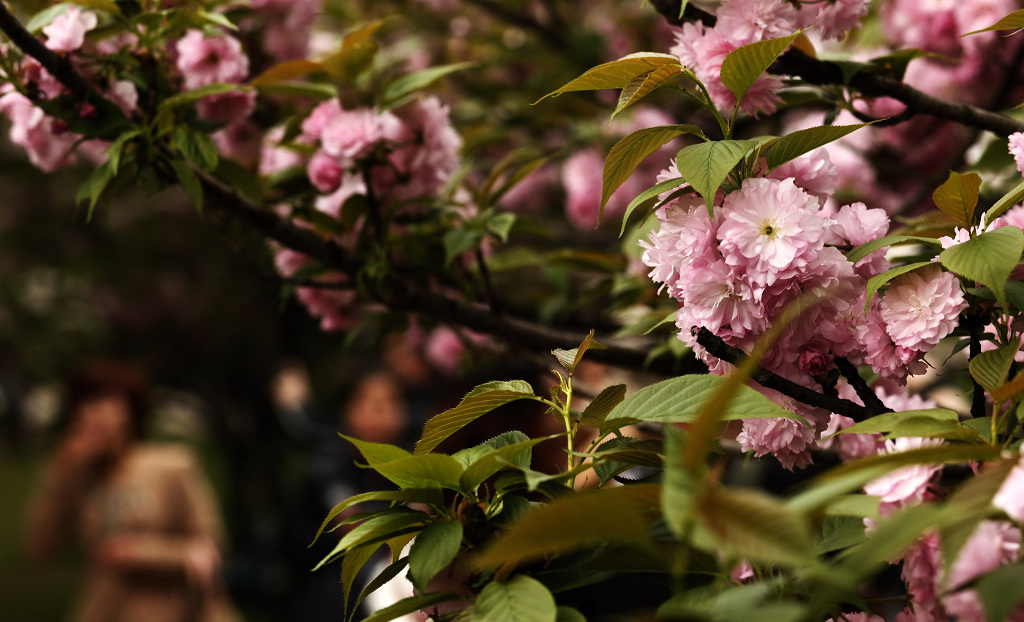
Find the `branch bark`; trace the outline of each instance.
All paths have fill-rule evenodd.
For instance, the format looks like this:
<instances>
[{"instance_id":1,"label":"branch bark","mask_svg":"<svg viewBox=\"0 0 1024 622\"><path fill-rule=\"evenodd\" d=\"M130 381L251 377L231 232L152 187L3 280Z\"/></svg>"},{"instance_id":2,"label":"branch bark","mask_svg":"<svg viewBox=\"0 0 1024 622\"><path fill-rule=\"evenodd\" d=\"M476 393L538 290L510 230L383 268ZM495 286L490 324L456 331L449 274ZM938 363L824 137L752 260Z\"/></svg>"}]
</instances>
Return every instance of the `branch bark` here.
<instances>
[{"instance_id":1,"label":"branch bark","mask_svg":"<svg viewBox=\"0 0 1024 622\"><path fill-rule=\"evenodd\" d=\"M750 377L763 387L775 390L804 404L826 410L830 412L849 417L855 421L862 421L875 414L870 409L848 400L819 393L758 366ZM747 358L747 354L738 348L730 346L719 337L704 327L693 327L697 342L716 358L737 366Z\"/></svg>"}]
</instances>

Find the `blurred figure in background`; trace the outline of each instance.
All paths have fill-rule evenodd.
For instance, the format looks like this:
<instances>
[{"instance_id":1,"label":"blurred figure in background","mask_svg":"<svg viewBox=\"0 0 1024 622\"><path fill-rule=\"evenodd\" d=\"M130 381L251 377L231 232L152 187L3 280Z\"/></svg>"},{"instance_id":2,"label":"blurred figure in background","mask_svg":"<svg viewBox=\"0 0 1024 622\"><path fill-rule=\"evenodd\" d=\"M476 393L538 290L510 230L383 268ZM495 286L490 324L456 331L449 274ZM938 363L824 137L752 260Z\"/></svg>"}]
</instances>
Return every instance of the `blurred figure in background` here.
<instances>
[{"instance_id":1,"label":"blurred figure in background","mask_svg":"<svg viewBox=\"0 0 1024 622\"><path fill-rule=\"evenodd\" d=\"M182 446L143 443L140 438L148 405L148 383L145 375L133 367L99 360L85 367L71 379L66 404L68 427L49 466L29 512L27 543L31 557L42 561L55 555L71 531L77 530L87 557L87 580L71 619L77 622L222 622L236 619L223 590L220 574L221 526L209 485L189 450Z\"/></svg>"}]
</instances>

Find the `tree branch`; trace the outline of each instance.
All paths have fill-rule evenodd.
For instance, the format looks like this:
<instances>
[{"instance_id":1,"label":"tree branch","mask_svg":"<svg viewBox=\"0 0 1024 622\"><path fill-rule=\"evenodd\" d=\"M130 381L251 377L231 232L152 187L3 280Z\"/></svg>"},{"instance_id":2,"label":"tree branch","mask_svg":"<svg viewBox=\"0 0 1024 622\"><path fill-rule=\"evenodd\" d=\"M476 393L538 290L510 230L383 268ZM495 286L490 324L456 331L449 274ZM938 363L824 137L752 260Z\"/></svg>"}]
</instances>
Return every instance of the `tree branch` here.
<instances>
[{"instance_id":1,"label":"tree branch","mask_svg":"<svg viewBox=\"0 0 1024 622\"><path fill-rule=\"evenodd\" d=\"M4 3L0 1L0 29L11 41L15 45L27 55L35 59L43 68L68 89L75 98L81 101L97 96L89 82L79 73L75 69L66 56L59 55L45 46L43 42L30 33L7 8Z\"/></svg>"},{"instance_id":2,"label":"tree branch","mask_svg":"<svg viewBox=\"0 0 1024 622\"><path fill-rule=\"evenodd\" d=\"M819 393L776 374L757 365L750 378L765 388L773 389L806 405L824 409L830 412L849 417L855 421L863 421L874 414L871 410L852 401ZM728 345L719 337L704 327L693 327L692 331L698 343L715 357L734 365L738 365L747 358L746 353L739 349Z\"/></svg>"},{"instance_id":3,"label":"tree branch","mask_svg":"<svg viewBox=\"0 0 1024 622\"><path fill-rule=\"evenodd\" d=\"M834 361L841 374L845 377L847 381L855 390L858 396L872 415L877 415L886 412L892 412L892 410L884 405L875 393L866 383L855 366L849 361L842 357L835 357Z\"/></svg>"}]
</instances>

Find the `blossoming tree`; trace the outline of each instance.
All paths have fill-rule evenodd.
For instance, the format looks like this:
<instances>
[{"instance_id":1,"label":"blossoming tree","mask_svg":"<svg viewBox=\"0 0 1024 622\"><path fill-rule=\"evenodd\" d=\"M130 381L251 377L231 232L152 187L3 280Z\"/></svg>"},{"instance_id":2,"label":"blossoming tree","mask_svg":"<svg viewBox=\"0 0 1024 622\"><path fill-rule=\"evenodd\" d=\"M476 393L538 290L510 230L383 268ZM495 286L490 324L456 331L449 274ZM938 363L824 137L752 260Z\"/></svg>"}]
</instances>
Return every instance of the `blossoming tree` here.
<instances>
[{"instance_id":1,"label":"blossoming tree","mask_svg":"<svg viewBox=\"0 0 1024 622\"><path fill-rule=\"evenodd\" d=\"M450 19L447 42L428 41L406 58L379 46L390 28L383 19L347 24L342 37L317 0L235 2L79 1L54 5L21 21L0 5L2 112L10 121L10 138L45 172L85 161L92 170L77 193L86 214L103 207L126 185L178 186L211 224L242 223L266 239L276 272L327 331L352 330L386 310L456 327L465 343L499 342L555 351L557 384L543 396L522 380L485 383L427 423L415 452L353 439L367 463L399 487L346 500L328 520L364 499L396 502L389 510L346 518L354 524L324 562L340 559L346 598L359 568L386 543L394 561L367 590L405 571L418 592L373 616L378 621L424 609L443 619L583 620L570 588L643 571L666 583L664 599L634 604L670 619L831 619L992 620L1024 616L1018 584L1024 469L1020 452L1024 372L1020 372L1024 296L1019 265L1024 247L1024 122L1017 120L1022 39L998 34L1024 27L1024 12L1011 0L960 3L752 0L650 3L643 42L664 48L640 53L616 22L588 13L618 59L591 59L574 80L560 67L498 68L497 80L543 82L534 111L565 106L546 131L578 122L574 100L604 105L614 119L600 130L621 137L604 157L584 130L561 152L528 124L531 113L503 108L511 94L473 94L472 75L486 75L485 63L440 61L445 43L474 62L465 10L493 19L509 47L521 46L526 32L577 61L587 57L558 8L526 2L521 12L489 1L423 3L423 19ZM513 431L448 456L434 450L455 431L511 401L539 402L566 428L566 470L553 475L531 469L530 450L542 440ZM724 485L718 440L793 470L830 456L838 463L784 498ZM584 357L678 375L628 396L624 384L603 388L582 411L574 402L574 374ZM943 356L955 361L941 380L971 396L959 413L906 389L909 381L943 365ZM876 599L871 581L889 564L898 565L903 587ZM659 438L632 438L623 431L632 424L660 424ZM574 494L576 478L591 471L597 490ZM618 476L636 466L657 473L640 483ZM618 99L590 99L578 92L615 89ZM602 345L573 326L594 326Z\"/></svg>"}]
</instances>

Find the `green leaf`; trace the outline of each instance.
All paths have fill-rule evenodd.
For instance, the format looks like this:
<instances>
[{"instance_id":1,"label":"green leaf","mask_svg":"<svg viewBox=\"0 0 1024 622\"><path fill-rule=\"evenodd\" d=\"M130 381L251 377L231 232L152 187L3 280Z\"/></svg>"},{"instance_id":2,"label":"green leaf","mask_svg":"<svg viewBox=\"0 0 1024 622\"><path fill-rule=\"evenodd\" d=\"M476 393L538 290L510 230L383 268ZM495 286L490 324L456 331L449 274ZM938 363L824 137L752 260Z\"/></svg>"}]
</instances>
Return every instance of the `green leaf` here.
<instances>
[{"instance_id":1,"label":"green leaf","mask_svg":"<svg viewBox=\"0 0 1024 622\"><path fill-rule=\"evenodd\" d=\"M951 170L948 180L934 191L932 198L938 208L961 227L967 228L974 225L974 211L977 205L982 179L978 173L972 172L961 174Z\"/></svg>"},{"instance_id":2,"label":"green leaf","mask_svg":"<svg viewBox=\"0 0 1024 622\"><path fill-rule=\"evenodd\" d=\"M805 518L785 505L781 500L757 490L715 488L702 495L698 504L698 511L706 526L715 536L722 549L753 561L796 566L810 566L817 563L814 541Z\"/></svg>"},{"instance_id":3,"label":"green leaf","mask_svg":"<svg viewBox=\"0 0 1024 622\"><path fill-rule=\"evenodd\" d=\"M368 519L357 525L343 537L329 554L314 567L315 570L332 561L342 554L351 549L378 541L383 541L393 536L419 527L427 523L428 517L425 513L416 511L406 510L379 514Z\"/></svg>"},{"instance_id":4,"label":"green leaf","mask_svg":"<svg viewBox=\"0 0 1024 622\"><path fill-rule=\"evenodd\" d=\"M616 143L609 152L603 167L602 186L601 213L608 200L621 185L630 177L637 166L645 159L673 139L685 134L692 135L707 140L699 126L689 124L651 127L639 130L628 135Z\"/></svg>"},{"instance_id":5,"label":"green leaf","mask_svg":"<svg viewBox=\"0 0 1024 622\"><path fill-rule=\"evenodd\" d=\"M479 595L468 617L471 622L555 622L558 615L554 598L548 589L540 582L526 575L515 575L506 582L493 581L487 584Z\"/></svg>"},{"instance_id":6,"label":"green leaf","mask_svg":"<svg viewBox=\"0 0 1024 622\"><path fill-rule=\"evenodd\" d=\"M903 420L914 417L930 418L936 421L958 422L959 416L957 412L949 409L941 408L933 408L898 412L890 412L879 414L841 430L838 434L846 434L855 433L859 434L882 433L890 432Z\"/></svg>"},{"instance_id":7,"label":"green leaf","mask_svg":"<svg viewBox=\"0 0 1024 622\"><path fill-rule=\"evenodd\" d=\"M264 82L257 85L260 92L270 95L307 98L322 101L332 99L338 95L337 87L331 84L323 83L315 83L285 80L280 81Z\"/></svg>"},{"instance_id":8,"label":"green leaf","mask_svg":"<svg viewBox=\"0 0 1024 622\"><path fill-rule=\"evenodd\" d=\"M634 77L627 86L622 89L616 107L611 116L612 119L623 110L640 100L654 90L669 82L682 71L681 65L664 65Z\"/></svg>"},{"instance_id":9,"label":"green leaf","mask_svg":"<svg viewBox=\"0 0 1024 622\"><path fill-rule=\"evenodd\" d=\"M158 114L164 114L176 107L190 104L209 96L214 95L238 91L247 91L251 89L240 84L220 83L214 83L191 90L179 93L164 100L158 105Z\"/></svg>"},{"instance_id":10,"label":"green leaf","mask_svg":"<svg viewBox=\"0 0 1024 622\"><path fill-rule=\"evenodd\" d=\"M201 216L203 211L203 191L201 183L195 172L187 162L175 159L169 161L182 187L197 211Z\"/></svg>"},{"instance_id":11,"label":"green leaf","mask_svg":"<svg viewBox=\"0 0 1024 622\"><path fill-rule=\"evenodd\" d=\"M122 133L104 152L107 156L109 160L112 174L117 175L125 147L132 140L141 134L141 130L134 130Z\"/></svg>"},{"instance_id":12,"label":"green leaf","mask_svg":"<svg viewBox=\"0 0 1024 622\"><path fill-rule=\"evenodd\" d=\"M451 593L433 593L424 595L408 597L375 612L361 621L364 622L385 622L426 609L441 603L459 600L467 600L462 596Z\"/></svg>"},{"instance_id":13,"label":"green leaf","mask_svg":"<svg viewBox=\"0 0 1024 622\"><path fill-rule=\"evenodd\" d=\"M678 177L660 182L642 192L630 202L625 211L623 216L619 235L620 237L624 234L628 218L637 207L649 201L654 201L661 194L686 183L685 179Z\"/></svg>"},{"instance_id":14,"label":"green leaf","mask_svg":"<svg viewBox=\"0 0 1024 622\"><path fill-rule=\"evenodd\" d=\"M529 392L517 390L491 390L469 395L457 406L431 418L425 425L423 433L415 448L415 454L425 454L431 451L451 435L481 416L501 406L514 401L525 399L538 400L530 387Z\"/></svg>"},{"instance_id":15,"label":"green leaf","mask_svg":"<svg viewBox=\"0 0 1024 622\"><path fill-rule=\"evenodd\" d=\"M985 223L991 223L998 217L1015 205L1024 200L1024 180L1016 186L997 201L986 213Z\"/></svg>"},{"instance_id":16,"label":"green leaf","mask_svg":"<svg viewBox=\"0 0 1024 622\"><path fill-rule=\"evenodd\" d=\"M219 158L217 146L207 133L200 132L185 126L176 126L172 133L175 146L187 160L202 170L209 172L216 169Z\"/></svg>"},{"instance_id":17,"label":"green leaf","mask_svg":"<svg viewBox=\"0 0 1024 622\"><path fill-rule=\"evenodd\" d=\"M975 584L975 588L984 608L987 622L1002 622L1010 619L1011 614L1024 599L1024 590L1019 589L1024 583L1024 564L1017 564L996 569L982 576Z\"/></svg>"},{"instance_id":18,"label":"green leaf","mask_svg":"<svg viewBox=\"0 0 1024 622\"><path fill-rule=\"evenodd\" d=\"M943 250L940 256L941 263L949 270L970 280L976 281L990 288L1004 307L1006 307L1005 284L1011 273L1018 263L1024 250L1024 232L1014 226L1005 226L987 232L965 242Z\"/></svg>"},{"instance_id":19,"label":"green leaf","mask_svg":"<svg viewBox=\"0 0 1024 622\"><path fill-rule=\"evenodd\" d=\"M484 238L483 233L477 230L465 228L448 229L443 238L445 250L445 267L450 266L453 261L464 253L477 248Z\"/></svg>"},{"instance_id":20,"label":"green leaf","mask_svg":"<svg viewBox=\"0 0 1024 622\"><path fill-rule=\"evenodd\" d=\"M531 439L527 438L517 443L494 448L487 454L474 461L465 471L460 479L460 488L467 493L474 491L485 481L504 468L515 466L526 468L530 466L532 453L531 449L538 444L562 435L556 435Z\"/></svg>"},{"instance_id":21,"label":"green leaf","mask_svg":"<svg viewBox=\"0 0 1024 622\"><path fill-rule=\"evenodd\" d=\"M366 597L396 577L405 569L408 564L408 557L404 557L400 559L394 559L392 563L366 584L353 605L355 607L366 599ZM415 537L415 534L408 534L405 538L410 538ZM349 605L346 601L346 609Z\"/></svg>"},{"instance_id":22,"label":"green leaf","mask_svg":"<svg viewBox=\"0 0 1024 622\"><path fill-rule=\"evenodd\" d=\"M914 236L893 235L870 241L855 248L847 254L847 260L852 263L856 263L873 252L889 246L910 242L921 244L937 249L941 248L941 244L937 239L924 237Z\"/></svg>"},{"instance_id":23,"label":"green leaf","mask_svg":"<svg viewBox=\"0 0 1024 622\"><path fill-rule=\"evenodd\" d=\"M577 348L569 349L558 349L552 350L552 353L563 367L572 375L588 349L604 350L608 347L594 340L594 332L592 329Z\"/></svg>"},{"instance_id":24,"label":"green leaf","mask_svg":"<svg viewBox=\"0 0 1024 622\"><path fill-rule=\"evenodd\" d=\"M919 262L892 268L881 274L876 275L870 278L867 283L866 295L865 312L869 309L871 301L875 293L882 287L895 278L912 271L930 266L934 266L935 262L928 261L926 262Z\"/></svg>"},{"instance_id":25,"label":"green leaf","mask_svg":"<svg viewBox=\"0 0 1024 622\"><path fill-rule=\"evenodd\" d=\"M76 195L76 203L80 204L88 200L87 220L91 220L94 209L102 194L114 177L110 159L96 167L81 185Z\"/></svg>"},{"instance_id":26,"label":"green leaf","mask_svg":"<svg viewBox=\"0 0 1024 622\"><path fill-rule=\"evenodd\" d=\"M937 438L970 442L983 442L984 440L976 431L957 422L917 416L918 417L910 417L900 420L884 438L889 439L908 437L916 437Z\"/></svg>"},{"instance_id":27,"label":"green leaf","mask_svg":"<svg viewBox=\"0 0 1024 622\"><path fill-rule=\"evenodd\" d=\"M412 583L420 592L425 592L430 581L441 571L450 565L459 551L463 536L463 525L458 521L441 520L430 524L420 532L410 549L409 558L409 572Z\"/></svg>"},{"instance_id":28,"label":"green leaf","mask_svg":"<svg viewBox=\"0 0 1024 622\"><path fill-rule=\"evenodd\" d=\"M788 47L799 36L799 32L788 36L756 42L742 46L731 52L722 63L721 72L722 83L735 95L737 100L741 101L749 88Z\"/></svg>"},{"instance_id":29,"label":"green leaf","mask_svg":"<svg viewBox=\"0 0 1024 622\"><path fill-rule=\"evenodd\" d=\"M351 590L359 572L370 560L384 543L376 543L354 548L344 555L342 559L341 582L343 590L343 596L346 610L348 610L349 599L351 594Z\"/></svg>"},{"instance_id":30,"label":"green leaf","mask_svg":"<svg viewBox=\"0 0 1024 622\"><path fill-rule=\"evenodd\" d=\"M758 140L723 140L706 142L688 146L678 152L676 159L680 174L704 199L710 211L716 193L729 173L751 150L759 146Z\"/></svg>"},{"instance_id":31,"label":"green leaf","mask_svg":"<svg viewBox=\"0 0 1024 622\"><path fill-rule=\"evenodd\" d=\"M641 52L628 55L620 59L599 65L588 70L578 77L556 90L551 92L537 100L534 105L547 98L559 95L567 92L626 88L636 77L664 66L671 66L682 67L678 58L673 55L649 52Z\"/></svg>"},{"instance_id":32,"label":"green leaf","mask_svg":"<svg viewBox=\"0 0 1024 622\"><path fill-rule=\"evenodd\" d=\"M600 428L608 415L626 396L627 387L624 383L605 387L585 408L580 418L580 424L592 427Z\"/></svg>"},{"instance_id":33,"label":"green leaf","mask_svg":"<svg viewBox=\"0 0 1024 622\"><path fill-rule=\"evenodd\" d=\"M643 484L600 489L562 497L531 511L501 534L476 560L483 567L494 567L506 563L513 564L543 557L552 553L563 552L589 545L611 542L647 543L647 512L657 507L660 486Z\"/></svg>"},{"instance_id":34,"label":"green leaf","mask_svg":"<svg viewBox=\"0 0 1024 622\"><path fill-rule=\"evenodd\" d=\"M659 470L665 469L665 458L661 455L664 451L664 445L662 441L658 440L627 437L617 437L602 443L593 455L593 468L602 485L610 479L633 466L641 466ZM663 495L663 506L666 501Z\"/></svg>"},{"instance_id":35,"label":"green leaf","mask_svg":"<svg viewBox=\"0 0 1024 622\"><path fill-rule=\"evenodd\" d=\"M485 226L487 230L498 238L502 243L507 243L509 234L517 219L516 214L509 212L501 212L488 219Z\"/></svg>"},{"instance_id":36,"label":"green leaf","mask_svg":"<svg viewBox=\"0 0 1024 622\"><path fill-rule=\"evenodd\" d=\"M865 526L863 518L855 516L827 516L822 524L822 531L815 545L816 552L822 554L844 549L864 542L866 538L865 531Z\"/></svg>"},{"instance_id":37,"label":"green leaf","mask_svg":"<svg viewBox=\"0 0 1024 622\"><path fill-rule=\"evenodd\" d=\"M674 426L665 426L663 490L661 500L661 508L664 519L669 528L677 538L684 539L695 510L694 498L698 483L684 464L685 442L684 433Z\"/></svg>"},{"instance_id":38,"label":"green leaf","mask_svg":"<svg viewBox=\"0 0 1024 622\"><path fill-rule=\"evenodd\" d=\"M908 508L880 523L864 543L846 550L838 555L842 561L836 569L836 577L851 577L856 585L863 579L874 574L880 567L899 557L922 536L925 530L941 523L943 515L939 508L929 505L922 505Z\"/></svg>"},{"instance_id":39,"label":"green leaf","mask_svg":"<svg viewBox=\"0 0 1024 622\"><path fill-rule=\"evenodd\" d=\"M272 65L250 81L249 86L260 87L266 84L303 77L315 72L326 71L322 63L303 59L297 59L282 62Z\"/></svg>"},{"instance_id":40,"label":"green leaf","mask_svg":"<svg viewBox=\"0 0 1024 622\"><path fill-rule=\"evenodd\" d=\"M464 471L463 466L453 457L442 454L426 454L413 455L397 447L385 444L374 443L342 435L347 440L355 445L360 451L370 467L402 488L429 488L444 487L458 490L460 478Z\"/></svg>"},{"instance_id":41,"label":"green leaf","mask_svg":"<svg viewBox=\"0 0 1024 622\"><path fill-rule=\"evenodd\" d=\"M860 123L855 125L837 126L829 125L804 129L793 132L779 138L768 153L767 158L767 167L772 170L785 163L841 138L871 123Z\"/></svg>"},{"instance_id":42,"label":"green leaf","mask_svg":"<svg viewBox=\"0 0 1024 622\"><path fill-rule=\"evenodd\" d=\"M577 610L567 606L558 606L556 622L587 622L585 617Z\"/></svg>"},{"instance_id":43,"label":"green leaf","mask_svg":"<svg viewBox=\"0 0 1024 622\"><path fill-rule=\"evenodd\" d=\"M475 387L466 394L463 399L491 391L509 391L533 395L533 388L531 384L526 381L520 380L509 380L507 381L490 381L479 385Z\"/></svg>"},{"instance_id":44,"label":"green leaf","mask_svg":"<svg viewBox=\"0 0 1024 622\"><path fill-rule=\"evenodd\" d=\"M435 507L444 506L444 500L440 491L434 487L430 489L413 489L374 491L362 493L349 497L334 507L323 522L314 537L314 542L338 515L348 508L365 501L375 501L408 502L423 503Z\"/></svg>"},{"instance_id":45,"label":"green leaf","mask_svg":"<svg viewBox=\"0 0 1024 622\"><path fill-rule=\"evenodd\" d=\"M991 460L999 455L1000 448L989 445L972 445L965 444L934 446L888 454L878 454L850 461L836 467L804 484L803 490L787 502L795 511L805 514L826 506L838 497L860 489L867 483L900 467L918 464L962 463Z\"/></svg>"},{"instance_id":46,"label":"green leaf","mask_svg":"<svg viewBox=\"0 0 1024 622\"><path fill-rule=\"evenodd\" d=\"M990 31L1007 30L1014 30L1018 31L1024 28L1024 8L1010 13L1000 19L995 23L988 27L966 33L959 36L966 36Z\"/></svg>"},{"instance_id":47,"label":"green leaf","mask_svg":"<svg viewBox=\"0 0 1024 622\"><path fill-rule=\"evenodd\" d=\"M1008 375L1016 354L1020 347L1020 340L1016 339L1012 342L997 349L980 353L970 360L969 366L970 374L984 389L990 393L1005 382Z\"/></svg>"},{"instance_id":48,"label":"green leaf","mask_svg":"<svg viewBox=\"0 0 1024 622\"><path fill-rule=\"evenodd\" d=\"M1024 389L1024 369L1010 381L998 387L991 392L993 403L1000 404L1008 400L1019 400ZM992 435L989 427L988 437Z\"/></svg>"},{"instance_id":49,"label":"green leaf","mask_svg":"<svg viewBox=\"0 0 1024 622\"><path fill-rule=\"evenodd\" d=\"M401 76L386 86L381 97L381 104L384 109L390 108L400 103L415 92L429 86L439 79L452 73L479 66L478 62L462 62L451 64L431 67Z\"/></svg>"},{"instance_id":50,"label":"green leaf","mask_svg":"<svg viewBox=\"0 0 1024 622\"><path fill-rule=\"evenodd\" d=\"M643 388L624 399L607 417L608 422L620 419L631 421L641 421L663 423L681 423L693 421L711 396L726 382L726 378L709 375L685 375L656 383ZM782 408L754 389L741 384L722 416L722 420L783 417L795 419L806 425L806 421L801 416Z\"/></svg>"},{"instance_id":51,"label":"green leaf","mask_svg":"<svg viewBox=\"0 0 1024 622\"><path fill-rule=\"evenodd\" d=\"M951 567L959 556L960 552L981 521L992 516L992 500L1013 468L1017 465L1019 459L1015 457L987 465L982 472L959 485L946 502L943 509L948 519L940 530L941 555L947 577Z\"/></svg>"},{"instance_id":52,"label":"green leaf","mask_svg":"<svg viewBox=\"0 0 1024 622\"><path fill-rule=\"evenodd\" d=\"M224 15L220 13L216 13L203 10L199 10L195 14L199 19L206 23L225 28L236 32L239 28Z\"/></svg>"},{"instance_id":53,"label":"green leaf","mask_svg":"<svg viewBox=\"0 0 1024 622\"><path fill-rule=\"evenodd\" d=\"M70 3L73 4L96 10L102 10L113 14L114 15L121 16L121 11L117 4L111 0L69 0Z\"/></svg>"}]
</instances>

